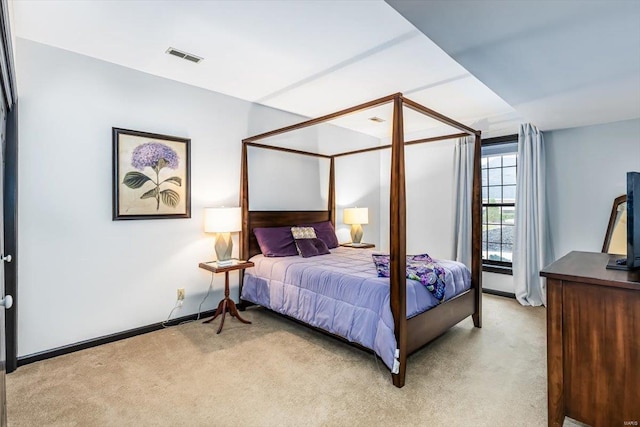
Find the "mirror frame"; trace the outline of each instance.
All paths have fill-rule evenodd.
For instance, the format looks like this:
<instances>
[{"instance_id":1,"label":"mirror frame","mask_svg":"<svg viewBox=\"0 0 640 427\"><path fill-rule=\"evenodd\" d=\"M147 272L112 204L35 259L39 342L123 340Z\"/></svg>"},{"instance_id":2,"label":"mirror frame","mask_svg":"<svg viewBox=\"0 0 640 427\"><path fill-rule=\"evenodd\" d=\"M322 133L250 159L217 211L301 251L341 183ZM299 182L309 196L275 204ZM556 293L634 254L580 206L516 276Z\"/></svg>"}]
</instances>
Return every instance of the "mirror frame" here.
<instances>
[{"instance_id":1,"label":"mirror frame","mask_svg":"<svg viewBox=\"0 0 640 427\"><path fill-rule=\"evenodd\" d=\"M609 246L613 231L613 229L617 215L619 205L626 202L627 198L626 194L616 198L613 203L610 217L602 249L602 253L608 253Z\"/></svg>"}]
</instances>

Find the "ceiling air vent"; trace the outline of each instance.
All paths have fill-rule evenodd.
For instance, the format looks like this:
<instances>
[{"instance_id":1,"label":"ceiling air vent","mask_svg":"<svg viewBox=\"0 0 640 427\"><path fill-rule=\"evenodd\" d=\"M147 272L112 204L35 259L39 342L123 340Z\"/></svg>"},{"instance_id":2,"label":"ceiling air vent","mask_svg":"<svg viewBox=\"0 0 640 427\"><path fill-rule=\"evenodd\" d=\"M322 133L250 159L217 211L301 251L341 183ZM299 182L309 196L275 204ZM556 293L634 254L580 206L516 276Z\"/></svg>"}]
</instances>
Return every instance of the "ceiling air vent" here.
<instances>
[{"instance_id":1,"label":"ceiling air vent","mask_svg":"<svg viewBox=\"0 0 640 427\"><path fill-rule=\"evenodd\" d=\"M201 62L204 58L175 49L176 48L169 47L166 52L166 53L192 62L197 63Z\"/></svg>"},{"instance_id":2,"label":"ceiling air vent","mask_svg":"<svg viewBox=\"0 0 640 427\"><path fill-rule=\"evenodd\" d=\"M374 117L369 118L369 120L377 123L381 123L385 121L384 119L377 117L374 116Z\"/></svg>"}]
</instances>

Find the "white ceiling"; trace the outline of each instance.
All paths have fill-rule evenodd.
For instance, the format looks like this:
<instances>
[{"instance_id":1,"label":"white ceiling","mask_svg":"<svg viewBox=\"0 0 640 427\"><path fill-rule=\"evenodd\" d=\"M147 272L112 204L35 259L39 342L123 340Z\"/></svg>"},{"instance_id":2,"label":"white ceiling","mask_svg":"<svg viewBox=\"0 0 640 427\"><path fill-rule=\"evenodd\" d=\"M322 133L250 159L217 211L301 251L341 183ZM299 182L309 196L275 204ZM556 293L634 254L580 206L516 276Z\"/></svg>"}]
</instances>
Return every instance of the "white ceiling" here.
<instances>
[{"instance_id":1,"label":"white ceiling","mask_svg":"<svg viewBox=\"0 0 640 427\"><path fill-rule=\"evenodd\" d=\"M571 12L578 6L563 6L559 18L545 25L543 13L534 14L536 25L525 19L518 25L506 19L497 6L523 2L463 2L464 7L451 1L390 2L418 26L422 33L384 1L137 1L37 1L13 0L13 32L17 36L294 113L314 117L397 92L468 125L481 129L490 136L516 132L518 122L531 121L544 129L557 128L640 117L640 24L636 32L608 27L614 34L601 35L600 27L587 31L571 21L573 31L595 33L587 41L624 39L623 48L628 49L626 60L616 61L609 49L606 63L591 61L584 46L571 46L581 54L540 53L535 33L544 33L547 48L555 36L562 36ZM388 126L373 126L366 114L343 119L340 125L380 137L387 136ZM164 53L169 46L206 58L198 65ZM626 22L638 18L635 5L624 10ZM496 51L504 54L505 45L519 54L496 60ZM557 74L567 77L561 82L574 83L570 92L559 82ZM547 66L545 74L535 76L540 61ZM608 17L601 9L586 7L594 15ZM563 64L583 54L579 64ZM422 32L451 53L455 61ZM467 11L461 19L454 18L460 10ZM552 7L559 2L548 2L545 7ZM480 16L483 25L474 25ZM582 114L589 109L598 114ZM558 48L567 49L565 41Z\"/></svg>"},{"instance_id":2,"label":"white ceiling","mask_svg":"<svg viewBox=\"0 0 640 427\"><path fill-rule=\"evenodd\" d=\"M518 111L525 118L543 129L554 129L595 124L640 117L640 0L566 0L540 1L527 0L511 1L495 0L470 1L464 0L428 1L386 0L397 10L457 61Z\"/></svg>"}]
</instances>

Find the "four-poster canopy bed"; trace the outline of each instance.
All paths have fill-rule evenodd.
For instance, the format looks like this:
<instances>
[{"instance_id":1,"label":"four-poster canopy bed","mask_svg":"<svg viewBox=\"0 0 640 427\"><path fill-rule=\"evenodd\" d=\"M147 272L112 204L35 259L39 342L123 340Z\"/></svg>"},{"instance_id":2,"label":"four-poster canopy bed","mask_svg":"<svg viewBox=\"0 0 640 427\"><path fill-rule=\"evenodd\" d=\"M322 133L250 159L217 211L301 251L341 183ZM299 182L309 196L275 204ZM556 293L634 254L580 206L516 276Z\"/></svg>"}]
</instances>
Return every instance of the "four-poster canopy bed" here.
<instances>
[{"instance_id":1,"label":"four-poster canopy bed","mask_svg":"<svg viewBox=\"0 0 640 427\"><path fill-rule=\"evenodd\" d=\"M242 149L241 176L242 237L240 244L240 255L245 260L262 253L253 230L257 228L292 226L329 221L335 226L336 206L335 193L335 158L384 149L391 149L390 212L390 227L389 304L393 319L391 327L396 343L394 368L392 372L393 384L401 388L405 382L407 356L419 349L470 315L476 327L481 327L481 300L482 296L481 275L481 195L480 164L480 132L470 128L406 98L401 93L397 93L328 115L244 139ZM406 236L406 207L404 146L467 136L475 137L472 208L472 248L471 283L470 288L428 310L407 319ZM249 200L248 146L329 159L328 210L316 211L250 211ZM353 113L382 105L393 102L392 140L390 145L378 146L328 155L258 143L258 141L288 132L316 125ZM458 133L404 142L403 106L411 109L456 129ZM241 299L242 297L243 277L240 278ZM242 304L251 303L243 299Z\"/></svg>"}]
</instances>

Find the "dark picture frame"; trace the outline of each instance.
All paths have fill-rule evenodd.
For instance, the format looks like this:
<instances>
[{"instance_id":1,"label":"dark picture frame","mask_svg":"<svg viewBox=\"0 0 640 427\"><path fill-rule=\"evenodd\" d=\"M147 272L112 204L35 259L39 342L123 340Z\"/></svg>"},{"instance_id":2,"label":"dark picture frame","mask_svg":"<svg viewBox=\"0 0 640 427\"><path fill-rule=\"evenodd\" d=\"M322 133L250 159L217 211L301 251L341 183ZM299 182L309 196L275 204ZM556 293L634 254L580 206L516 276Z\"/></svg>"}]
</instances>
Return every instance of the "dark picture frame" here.
<instances>
[{"instance_id":1,"label":"dark picture frame","mask_svg":"<svg viewBox=\"0 0 640 427\"><path fill-rule=\"evenodd\" d=\"M113 203L112 220L121 220L191 218L190 151L190 139L166 135L131 130L113 127L112 131L113 153Z\"/></svg>"}]
</instances>

